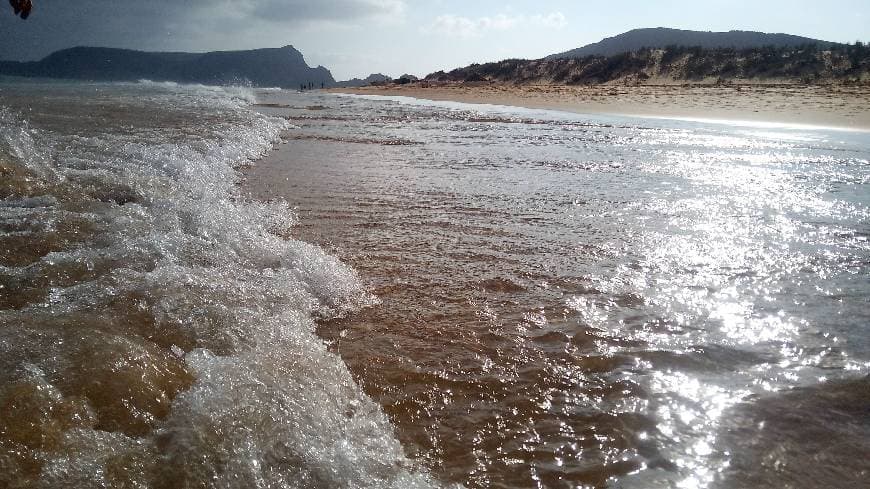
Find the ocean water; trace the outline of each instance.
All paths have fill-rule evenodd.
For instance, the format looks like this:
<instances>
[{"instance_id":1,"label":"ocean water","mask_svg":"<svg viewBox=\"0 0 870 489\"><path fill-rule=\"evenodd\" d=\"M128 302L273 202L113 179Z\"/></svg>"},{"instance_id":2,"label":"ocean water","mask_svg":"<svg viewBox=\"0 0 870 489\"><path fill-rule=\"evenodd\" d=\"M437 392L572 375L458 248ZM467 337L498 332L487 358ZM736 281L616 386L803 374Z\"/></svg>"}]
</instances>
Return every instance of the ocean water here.
<instances>
[{"instance_id":1,"label":"ocean water","mask_svg":"<svg viewBox=\"0 0 870 489\"><path fill-rule=\"evenodd\" d=\"M423 487L522 488L627 487L863 487L870 469L870 134L817 128L634 119L395 99L152 83L102 84L4 81L0 94L0 487Z\"/></svg>"}]
</instances>

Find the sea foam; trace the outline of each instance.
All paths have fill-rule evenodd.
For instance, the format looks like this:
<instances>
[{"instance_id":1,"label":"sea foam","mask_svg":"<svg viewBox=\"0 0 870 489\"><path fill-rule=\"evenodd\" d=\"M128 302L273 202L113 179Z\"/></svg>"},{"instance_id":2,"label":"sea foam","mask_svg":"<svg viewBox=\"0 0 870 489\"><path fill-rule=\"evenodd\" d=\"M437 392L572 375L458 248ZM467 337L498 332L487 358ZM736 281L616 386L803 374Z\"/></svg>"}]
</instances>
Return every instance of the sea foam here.
<instances>
[{"instance_id":1,"label":"sea foam","mask_svg":"<svg viewBox=\"0 0 870 489\"><path fill-rule=\"evenodd\" d=\"M285 203L246 202L237 192L238 168L270 150L289 125L285 120L261 115L248 108L255 94L249 89L142 82L137 84L52 86L24 85L13 89L17 99L36 108L29 116L8 96L0 113L0 160L5 175L0 196L0 230L6 249L0 268L0 346L0 400L9 414L0 425L3 483L63 487L111 487L128 484L140 487L423 487L435 485L427 474L406 458L385 414L356 384L340 359L314 333L314 317L337 317L374 303L353 270L315 246L289 237L297 218ZM54 106L38 105L46 93ZM93 116L109 108L104 118Z\"/></svg>"}]
</instances>

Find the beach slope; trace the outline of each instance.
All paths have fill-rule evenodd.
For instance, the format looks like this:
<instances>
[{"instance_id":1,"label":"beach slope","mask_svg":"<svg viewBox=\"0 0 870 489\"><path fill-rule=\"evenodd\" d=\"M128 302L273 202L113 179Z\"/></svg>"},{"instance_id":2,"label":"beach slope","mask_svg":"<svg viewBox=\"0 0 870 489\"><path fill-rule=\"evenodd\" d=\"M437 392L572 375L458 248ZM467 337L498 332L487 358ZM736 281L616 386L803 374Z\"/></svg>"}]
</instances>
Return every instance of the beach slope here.
<instances>
[{"instance_id":1,"label":"beach slope","mask_svg":"<svg viewBox=\"0 0 870 489\"><path fill-rule=\"evenodd\" d=\"M810 86L787 84L728 85L724 86L671 84L667 85L618 86L612 85L582 86L553 85L453 84L425 87L419 83L400 86L385 86L330 90L336 93L411 97L420 99L515 106L538 109L558 110L578 113L686 119L747 121L870 130L870 87L833 85L827 86Z\"/></svg>"}]
</instances>

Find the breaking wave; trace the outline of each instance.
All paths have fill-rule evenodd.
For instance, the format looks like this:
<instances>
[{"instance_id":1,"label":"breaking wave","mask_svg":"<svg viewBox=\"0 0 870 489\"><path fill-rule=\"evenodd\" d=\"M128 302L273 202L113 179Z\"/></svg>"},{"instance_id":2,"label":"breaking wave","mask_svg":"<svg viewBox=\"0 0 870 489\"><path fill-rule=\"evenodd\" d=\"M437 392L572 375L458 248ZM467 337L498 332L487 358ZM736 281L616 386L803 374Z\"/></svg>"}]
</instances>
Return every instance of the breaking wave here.
<instances>
[{"instance_id":1,"label":"breaking wave","mask_svg":"<svg viewBox=\"0 0 870 489\"><path fill-rule=\"evenodd\" d=\"M267 153L290 124L285 120L261 115L248 108L256 99L251 89L142 82L136 84L55 86L21 85L0 93L0 405L0 485L70 487L429 487L434 481L405 456L384 413L359 388L340 359L314 333L315 319L342 316L374 302L354 271L316 246L291 238L296 217L286 204L245 201L237 192L238 167Z\"/></svg>"}]
</instances>

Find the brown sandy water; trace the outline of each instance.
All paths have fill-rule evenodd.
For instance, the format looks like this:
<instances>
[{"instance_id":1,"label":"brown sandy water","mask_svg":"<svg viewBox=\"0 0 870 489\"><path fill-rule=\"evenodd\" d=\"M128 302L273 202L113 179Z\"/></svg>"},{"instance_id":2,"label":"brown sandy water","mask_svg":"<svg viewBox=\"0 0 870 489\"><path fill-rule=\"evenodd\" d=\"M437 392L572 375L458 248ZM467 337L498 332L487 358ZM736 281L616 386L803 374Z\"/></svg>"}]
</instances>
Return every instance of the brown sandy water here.
<instances>
[{"instance_id":1,"label":"brown sandy water","mask_svg":"<svg viewBox=\"0 0 870 489\"><path fill-rule=\"evenodd\" d=\"M595 117L494 107L422 104L229 87L5 81L0 84L0 487L430 488L458 483L470 487L862 487L868 468L868 221L868 147L867 134L777 127L753 127Z\"/></svg>"},{"instance_id":2,"label":"brown sandy water","mask_svg":"<svg viewBox=\"0 0 870 489\"><path fill-rule=\"evenodd\" d=\"M564 304L565 294L592 292L583 277L552 273L566 256L536 257L537 247L523 243L523 233L505 228L512 216L459 197L451 192L409 193L405 182L395 181L388 193L369 194L361 187L370 175L359 175L360 154L372 149L332 145L307 148L294 140L247 173L246 188L254 195L283 198L299 206L301 221L294 236L317 243L337 254L367 279L382 303L345 319L322 322L318 331L344 359L368 393L380 402L396 424L407 449L424 458L446 478L482 487L527 487L539 480L548 486L566 480L602 485L609 477L638 470L643 462L623 458L626 451L643 447L636 433L655 427L654 421L632 413L619 413L616 406L647 397L643 388L629 378L607 378L628 359L608 354L609 348L630 343L597 328L572 324L578 315ZM402 154L386 155L379 152L378 158L401 160ZM625 295L617 299L630 307L635 298ZM647 455L659 459L656 447L647 446ZM381 167L377 177L385 177L391 169ZM575 462L566 471L562 457Z\"/></svg>"},{"instance_id":3,"label":"brown sandy water","mask_svg":"<svg viewBox=\"0 0 870 489\"><path fill-rule=\"evenodd\" d=\"M314 319L341 316L370 302L354 271L310 244L282 237L296 220L286 205L246 202L237 195L237 170L268 151L288 122L251 111L255 95L248 89L144 83L128 84L9 82L0 84L0 487L85 488L292 487L434 487L430 478L405 456L386 417L354 382L343 363L314 333Z\"/></svg>"},{"instance_id":4,"label":"brown sandy water","mask_svg":"<svg viewBox=\"0 0 870 489\"><path fill-rule=\"evenodd\" d=\"M866 378L841 387L835 378L860 378L867 367L867 340L847 336L867 320L867 136L852 145L835 135L712 126L645 127L632 120L589 121L559 114L457 105L431 106L324 97L325 111L292 110L286 115L299 127L288 132L280 149L246 171L243 192L261 200L286 200L300 215L292 236L321 245L357 270L381 303L345 318L320 322L318 333L339 353L365 391L384 407L408 453L423 460L439 477L474 487L781 487L819 487L836 480L845 487L860 487L870 451ZM796 475L819 452L793 443L807 435L822 445L835 433L846 441L827 452L828 473ZM852 410L831 423L782 423L782 419L814 420L843 403ZM804 394L776 394L794 387L814 386ZM391 139L419 144L391 147L377 142ZM813 400L798 406L789 399L805 395Z\"/></svg>"}]
</instances>

